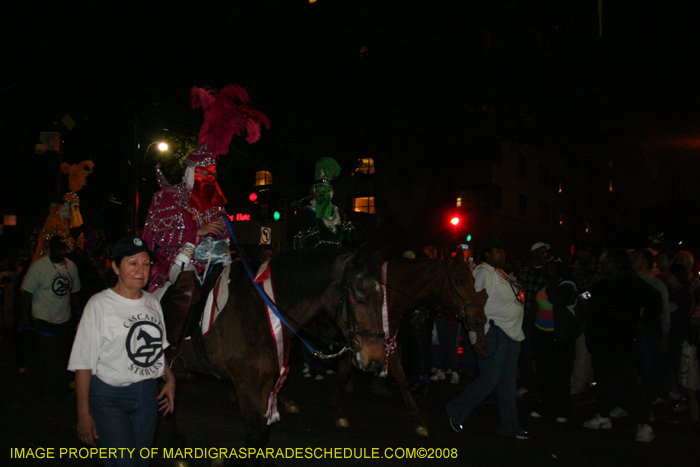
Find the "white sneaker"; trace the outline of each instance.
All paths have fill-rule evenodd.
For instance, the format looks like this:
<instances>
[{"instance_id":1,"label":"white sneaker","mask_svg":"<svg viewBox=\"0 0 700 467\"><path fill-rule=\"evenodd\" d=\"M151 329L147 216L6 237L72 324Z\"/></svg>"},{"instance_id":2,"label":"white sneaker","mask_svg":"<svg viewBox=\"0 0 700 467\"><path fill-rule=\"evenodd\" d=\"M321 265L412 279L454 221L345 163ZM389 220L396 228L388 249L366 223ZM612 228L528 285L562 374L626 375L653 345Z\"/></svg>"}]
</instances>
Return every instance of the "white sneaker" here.
<instances>
[{"instance_id":1,"label":"white sneaker","mask_svg":"<svg viewBox=\"0 0 700 467\"><path fill-rule=\"evenodd\" d=\"M450 383L453 384L458 384L460 380L459 373L456 371L454 371L450 379Z\"/></svg>"},{"instance_id":2,"label":"white sneaker","mask_svg":"<svg viewBox=\"0 0 700 467\"><path fill-rule=\"evenodd\" d=\"M636 441L645 442L650 442L655 438L655 434L651 426L647 424L638 424L637 427Z\"/></svg>"},{"instance_id":3,"label":"white sneaker","mask_svg":"<svg viewBox=\"0 0 700 467\"><path fill-rule=\"evenodd\" d=\"M308 364L305 363L302 370L302 373L307 374L309 373L310 369L308 365Z\"/></svg>"},{"instance_id":4,"label":"white sneaker","mask_svg":"<svg viewBox=\"0 0 700 467\"><path fill-rule=\"evenodd\" d=\"M556 421L557 423L561 423L563 424L568 423L568 418L566 417L560 417L562 416L558 417L557 416Z\"/></svg>"},{"instance_id":5,"label":"white sneaker","mask_svg":"<svg viewBox=\"0 0 700 467\"><path fill-rule=\"evenodd\" d=\"M430 377L430 380L435 381L441 381L446 379L446 374L444 370L442 369L438 369L435 373L435 374Z\"/></svg>"},{"instance_id":6,"label":"white sneaker","mask_svg":"<svg viewBox=\"0 0 700 467\"><path fill-rule=\"evenodd\" d=\"M317 376L316 374L315 380L323 380L324 378L324 376L320 374L318 374Z\"/></svg>"},{"instance_id":7,"label":"white sneaker","mask_svg":"<svg viewBox=\"0 0 700 467\"><path fill-rule=\"evenodd\" d=\"M540 419L538 418L542 418L542 416L539 412L535 411L533 411L530 413L530 417Z\"/></svg>"},{"instance_id":8,"label":"white sneaker","mask_svg":"<svg viewBox=\"0 0 700 467\"><path fill-rule=\"evenodd\" d=\"M628 412L618 406L615 406L611 411L609 415L609 417L615 419L624 418L628 416Z\"/></svg>"},{"instance_id":9,"label":"white sneaker","mask_svg":"<svg viewBox=\"0 0 700 467\"><path fill-rule=\"evenodd\" d=\"M529 393L529 392L530 391L523 387L520 387L517 391L517 397L523 397Z\"/></svg>"},{"instance_id":10,"label":"white sneaker","mask_svg":"<svg viewBox=\"0 0 700 467\"><path fill-rule=\"evenodd\" d=\"M602 417L597 413L596 416L589 420L583 423L583 427L591 429L612 429L612 424L610 418Z\"/></svg>"}]
</instances>

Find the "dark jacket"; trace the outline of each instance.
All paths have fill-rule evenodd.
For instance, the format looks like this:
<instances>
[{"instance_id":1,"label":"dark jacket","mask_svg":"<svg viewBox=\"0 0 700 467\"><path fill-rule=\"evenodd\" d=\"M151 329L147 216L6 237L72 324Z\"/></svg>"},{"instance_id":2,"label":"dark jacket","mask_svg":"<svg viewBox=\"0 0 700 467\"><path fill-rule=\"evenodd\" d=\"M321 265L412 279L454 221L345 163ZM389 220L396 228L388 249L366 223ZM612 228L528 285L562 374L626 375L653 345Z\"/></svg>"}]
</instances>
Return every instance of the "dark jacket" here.
<instances>
[{"instance_id":1,"label":"dark jacket","mask_svg":"<svg viewBox=\"0 0 700 467\"><path fill-rule=\"evenodd\" d=\"M589 287L590 296L586 304L590 314L586 331L586 342L590 353L631 353L637 351L636 338L639 332L658 325L662 307L661 294L645 281L631 272L625 272L599 281Z\"/></svg>"},{"instance_id":2,"label":"dark jacket","mask_svg":"<svg viewBox=\"0 0 700 467\"><path fill-rule=\"evenodd\" d=\"M577 302L577 290L575 284L570 281L558 280L547 285L546 291L549 301L553 304L554 340L576 339L581 333L581 330L573 310Z\"/></svg>"}]
</instances>

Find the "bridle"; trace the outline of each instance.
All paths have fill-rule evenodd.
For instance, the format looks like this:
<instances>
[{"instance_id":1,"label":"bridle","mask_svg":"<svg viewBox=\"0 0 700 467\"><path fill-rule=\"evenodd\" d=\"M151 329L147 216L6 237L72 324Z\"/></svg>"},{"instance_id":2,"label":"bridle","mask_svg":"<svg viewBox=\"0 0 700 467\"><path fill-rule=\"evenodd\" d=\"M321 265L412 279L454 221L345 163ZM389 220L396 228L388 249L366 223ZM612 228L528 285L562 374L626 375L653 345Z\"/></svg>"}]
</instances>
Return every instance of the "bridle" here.
<instances>
[{"instance_id":1,"label":"bridle","mask_svg":"<svg viewBox=\"0 0 700 467\"><path fill-rule=\"evenodd\" d=\"M344 318L346 329L348 332L348 340L351 344L355 343L355 336L359 336L374 339L384 339L386 334L382 331L381 333L376 333L361 331L357 331L357 320L354 312L350 314L350 302L349 297L351 286L350 287L351 282L357 281L366 277L363 273L358 273L352 278L347 277L349 274L346 267L344 282L344 290L340 297L337 309L342 315Z\"/></svg>"},{"instance_id":2,"label":"bridle","mask_svg":"<svg viewBox=\"0 0 700 467\"><path fill-rule=\"evenodd\" d=\"M471 307L479 308L483 310L484 306L478 303L472 303L457 290L458 280L454 278L451 272L452 268L447 260L444 274L438 291L442 290L446 282L450 291L452 300L456 309L460 314L456 315L465 325L468 329L467 312L468 308ZM464 304L461 308L458 299Z\"/></svg>"}]
</instances>

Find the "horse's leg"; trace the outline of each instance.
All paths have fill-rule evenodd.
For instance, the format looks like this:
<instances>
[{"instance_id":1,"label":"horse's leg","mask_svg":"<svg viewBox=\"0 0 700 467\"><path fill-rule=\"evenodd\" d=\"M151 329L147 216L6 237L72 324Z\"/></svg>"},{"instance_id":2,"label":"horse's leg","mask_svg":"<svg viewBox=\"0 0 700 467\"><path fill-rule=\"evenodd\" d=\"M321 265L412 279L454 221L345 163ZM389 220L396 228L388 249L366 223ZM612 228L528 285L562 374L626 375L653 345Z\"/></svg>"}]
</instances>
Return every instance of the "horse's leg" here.
<instances>
[{"instance_id":1,"label":"horse's leg","mask_svg":"<svg viewBox=\"0 0 700 467\"><path fill-rule=\"evenodd\" d=\"M416 404L408 388L408 384L405 373L401 364L398 352L393 352L389 358L389 370L396 382L400 390L402 395L411 420L413 424L415 432L419 435L424 436L428 436L428 430L420 414Z\"/></svg>"},{"instance_id":2,"label":"horse's leg","mask_svg":"<svg viewBox=\"0 0 700 467\"><path fill-rule=\"evenodd\" d=\"M345 392L350 376L350 357L346 358L341 358L339 362L338 372L336 376L337 380L336 384L335 393L332 402L332 408L334 409L335 425L338 427L348 427L349 423L347 418L344 413L343 408L343 401L345 396Z\"/></svg>"},{"instance_id":3,"label":"horse's leg","mask_svg":"<svg viewBox=\"0 0 700 467\"><path fill-rule=\"evenodd\" d=\"M296 402L292 400L289 396L285 386L284 385L278 394L278 400L280 404L284 407L287 413L295 413L295 414L300 412L299 408Z\"/></svg>"},{"instance_id":4,"label":"horse's leg","mask_svg":"<svg viewBox=\"0 0 700 467\"><path fill-rule=\"evenodd\" d=\"M244 387L240 385L236 387L237 391L241 415L244 422L246 448L262 449L266 446L269 436L270 430L265 415L267 404L267 399L272 389L272 380L267 383L263 383L252 387ZM262 464L262 458L252 457L246 461L243 465L258 466Z\"/></svg>"}]
</instances>

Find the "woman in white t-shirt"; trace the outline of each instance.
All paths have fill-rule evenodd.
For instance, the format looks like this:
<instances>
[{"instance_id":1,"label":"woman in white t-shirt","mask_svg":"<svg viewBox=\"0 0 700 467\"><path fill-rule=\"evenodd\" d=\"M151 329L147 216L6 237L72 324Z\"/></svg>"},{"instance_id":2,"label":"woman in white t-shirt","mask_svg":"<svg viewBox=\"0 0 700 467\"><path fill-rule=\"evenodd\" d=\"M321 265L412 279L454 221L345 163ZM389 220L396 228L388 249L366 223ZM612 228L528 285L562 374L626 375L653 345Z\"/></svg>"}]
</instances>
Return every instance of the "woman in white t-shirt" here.
<instances>
[{"instance_id":1,"label":"woman in white t-shirt","mask_svg":"<svg viewBox=\"0 0 700 467\"><path fill-rule=\"evenodd\" d=\"M119 459L105 459L106 466L126 465L143 466L148 465L148 459L142 459L139 453L141 448L149 448L153 445L158 408L166 415L174 410L175 380L164 357L164 350L168 346L160 303L153 295L142 290L149 281L152 255L143 240L137 237L125 237L114 245L112 267L117 276L117 285L93 296L86 305L73 346L68 369L76 372L76 391L78 402L78 437L89 446L124 448L136 448L130 451L123 449ZM165 383L159 394L157 380L162 376Z\"/></svg>"},{"instance_id":2,"label":"woman in white t-shirt","mask_svg":"<svg viewBox=\"0 0 700 467\"><path fill-rule=\"evenodd\" d=\"M461 433L464 429L463 424L475 408L497 388L500 423L497 430L498 435L520 439L528 439L530 435L519 426L516 398L517 387L516 382L518 357L520 349L520 343L524 338L522 327L524 312L524 294L521 287L510 278L501 268L505 261L504 245L495 239L489 239L482 244L483 262L474 269L475 287L476 291L485 290L489 296L483 310L489 323L485 326L486 355L477 355L480 374L460 395L446 405L452 429ZM476 337L473 331L470 335L472 345L476 344Z\"/></svg>"}]
</instances>

